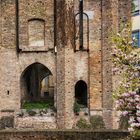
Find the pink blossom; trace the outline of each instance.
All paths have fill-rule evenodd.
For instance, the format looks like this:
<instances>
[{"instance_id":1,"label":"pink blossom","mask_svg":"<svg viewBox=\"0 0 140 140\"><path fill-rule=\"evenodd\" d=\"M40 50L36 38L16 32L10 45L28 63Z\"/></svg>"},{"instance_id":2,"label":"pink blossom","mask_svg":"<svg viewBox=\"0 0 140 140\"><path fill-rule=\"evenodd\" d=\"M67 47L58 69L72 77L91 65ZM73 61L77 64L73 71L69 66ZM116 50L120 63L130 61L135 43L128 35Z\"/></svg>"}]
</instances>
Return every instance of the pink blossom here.
<instances>
[{"instance_id":1,"label":"pink blossom","mask_svg":"<svg viewBox=\"0 0 140 140\"><path fill-rule=\"evenodd\" d=\"M137 117L137 120L140 124L140 117Z\"/></svg>"},{"instance_id":2,"label":"pink blossom","mask_svg":"<svg viewBox=\"0 0 140 140\"><path fill-rule=\"evenodd\" d=\"M130 126L134 128L135 127L140 127L140 123L132 123Z\"/></svg>"},{"instance_id":3,"label":"pink blossom","mask_svg":"<svg viewBox=\"0 0 140 140\"><path fill-rule=\"evenodd\" d=\"M136 108L140 110L140 104L137 104Z\"/></svg>"},{"instance_id":4,"label":"pink blossom","mask_svg":"<svg viewBox=\"0 0 140 140\"><path fill-rule=\"evenodd\" d=\"M140 110L137 110L136 115L139 116L140 116Z\"/></svg>"},{"instance_id":5,"label":"pink blossom","mask_svg":"<svg viewBox=\"0 0 140 140\"><path fill-rule=\"evenodd\" d=\"M135 129L131 127L129 128L128 129L129 132L133 132L134 130Z\"/></svg>"},{"instance_id":6,"label":"pink blossom","mask_svg":"<svg viewBox=\"0 0 140 140\"><path fill-rule=\"evenodd\" d=\"M131 92L130 94L131 96L135 96L136 94L136 92Z\"/></svg>"},{"instance_id":7,"label":"pink blossom","mask_svg":"<svg viewBox=\"0 0 140 140\"><path fill-rule=\"evenodd\" d=\"M123 111L122 114L123 116L127 116L128 115L128 111Z\"/></svg>"},{"instance_id":8,"label":"pink blossom","mask_svg":"<svg viewBox=\"0 0 140 140\"><path fill-rule=\"evenodd\" d=\"M122 96L125 97L129 97L131 95L128 93L123 93Z\"/></svg>"},{"instance_id":9,"label":"pink blossom","mask_svg":"<svg viewBox=\"0 0 140 140\"><path fill-rule=\"evenodd\" d=\"M128 122L130 125L129 131L130 131L136 128L140 128L140 96L135 92L127 92L129 93L124 93L118 96L118 100L116 102L117 109L121 111L121 115L125 117L127 117L125 116L129 117L129 121Z\"/></svg>"},{"instance_id":10,"label":"pink blossom","mask_svg":"<svg viewBox=\"0 0 140 140\"><path fill-rule=\"evenodd\" d=\"M135 122L135 120L133 116L132 115L129 119L128 123L129 121L129 125L130 124L134 122Z\"/></svg>"},{"instance_id":11,"label":"pink blossom","mask_svg":"<svg viewBox=\"0 0 140 140\"><path fill-rule=\"evenodd\" d=\"M139 102L140 100L139 96L138 99L136 96L135 101Z\"/></svg>"}]
</instances>

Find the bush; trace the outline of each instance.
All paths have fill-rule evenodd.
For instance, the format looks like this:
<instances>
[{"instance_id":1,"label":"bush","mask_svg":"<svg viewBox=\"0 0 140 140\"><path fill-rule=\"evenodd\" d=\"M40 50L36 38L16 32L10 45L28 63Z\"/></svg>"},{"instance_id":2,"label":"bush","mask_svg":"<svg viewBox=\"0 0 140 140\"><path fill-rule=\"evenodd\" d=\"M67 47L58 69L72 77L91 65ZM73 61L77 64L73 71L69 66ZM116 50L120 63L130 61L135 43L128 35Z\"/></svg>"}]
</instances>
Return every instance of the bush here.
<instances>
[{"instance_id":1,"label":"bush","mask_svg":"<svg viewBox=\"0 0 140 140\"><path fill-rule=\"evenodd\" d=\"M74 113L76 113L80 112L80 106L76 101L74 104Z\"/></svg>"},{"instance_id":2,"label":"bush","mask_svg":"<svg viewBox=\"0 0 140 140\"><path fill-rule=\"evenodd\" d=\"M27 113L28 111L29 116L35 116L36 114L36 112L32 110L28 110Z\"/></svg>"},{"instance_id":3,"label":"bush","mask_svg":"<svg viewBox=\"0 0 140 140\"><path fill-rule=\"evenodd\" d=\"M127 117L121 116L119 123L119 129L128 129L129 125L128 120L130 119Z\"/></svg>"},{"instance_id":4,"label":"bush","mask_svg":"<svg viewBox=\"0 0 140 140\"><path fill-rule=\"evenodd\" d=\"M86 120L81 118L77 123L76 126L80 129L90 129L91 127L91 126Z\"/></svg>"},{"instance_id":5,"label":"bush","mask_svg":"<svg viewBox=\"0 0 140 140\"><path fill-rule=\"evenodd\" d=\"M95 116L91 116L90 119L90 121L92 129L105 129L105 124L103 120L102 116L96 115Z\"/></svg>"},{"instance_id":6,"label":"bush","mask_svg":"<svg viewBox=\"0 0 140 140\"><path fill-rule=\"evenodd\" d=\"M0 129L11 128L15 127L14 126L14 117L12 116L3 116L0 120Z\"/></svg>"}]
</instances>

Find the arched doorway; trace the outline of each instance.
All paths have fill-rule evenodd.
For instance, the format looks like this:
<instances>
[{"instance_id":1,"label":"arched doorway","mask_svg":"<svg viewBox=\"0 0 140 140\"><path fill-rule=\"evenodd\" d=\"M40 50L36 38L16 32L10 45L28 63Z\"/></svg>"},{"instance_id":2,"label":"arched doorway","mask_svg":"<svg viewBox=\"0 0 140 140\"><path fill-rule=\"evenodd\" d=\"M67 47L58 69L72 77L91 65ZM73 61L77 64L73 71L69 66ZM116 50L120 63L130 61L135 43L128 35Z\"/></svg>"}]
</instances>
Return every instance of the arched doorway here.
<instances>
[{"instance_id":1,"label":"arched doorway","mask_svg":"<svg viewBox=\"0 0 140 140\"><path fill-rule=\"evenodd\" d=\"M84 106L85 107L87 107L87 84L83 81L81 80L77 82L75 86L75 99L77 103Z\"/></svg>"},{"instance_id":2,"label":"arched doorway","mask_svg":"<svg viewBox=\"0 0 140 140\"><path fill-rule=\"evenodd\" d=\"M49 75L44 78L43 79L41 82L41 98L43 99L44 97L45 101L50 102L52 103L54 99L54 88L53 79L53 75Z\"/></svg>"},{"instance_id":3,"label":"arched doorway","mask_svg":"<svg viewBox=\"0 0 140 140\"><path fill-rule=\"evenodd\" d=\"M47 93L43 88L43 83L44 79L50 79L50 77L54 77L53 76L50 70L42 64L40 63L33 63L25 69L21 77L21 107L22 107L24 103L41 103L43 102L48 103L48 104L53 106L54 102L54 93L53 93L54 91L54 87L52 83L51 87L52 90L49 89L49 81L44 83L45 84L44 86L48 88L47 91ZM51 91L51 94L51 98L49 98L50 94ZM53 81L51 81L52 82L53 84Z\"/></svg>"}]
</instances>

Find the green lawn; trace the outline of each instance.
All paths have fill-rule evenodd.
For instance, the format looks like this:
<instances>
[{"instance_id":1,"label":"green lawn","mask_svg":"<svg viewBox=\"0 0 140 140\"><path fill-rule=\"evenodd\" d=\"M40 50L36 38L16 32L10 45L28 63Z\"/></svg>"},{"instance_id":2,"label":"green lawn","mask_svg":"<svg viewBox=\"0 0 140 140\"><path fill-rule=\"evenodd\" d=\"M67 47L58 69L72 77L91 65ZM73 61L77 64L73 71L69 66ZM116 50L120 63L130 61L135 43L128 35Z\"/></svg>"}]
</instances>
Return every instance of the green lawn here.
<instances>
[{"instance_id":1,"label":"green lawn","mask_svg":"<svg viewBox=\"0 0 140 140\"><path fill-rule=\"evenodd\" d=\"M23 109L46 109L54 106L50 103L44 102L26 102L25 104L24 102Z\"/></svg>"}]
</instances>

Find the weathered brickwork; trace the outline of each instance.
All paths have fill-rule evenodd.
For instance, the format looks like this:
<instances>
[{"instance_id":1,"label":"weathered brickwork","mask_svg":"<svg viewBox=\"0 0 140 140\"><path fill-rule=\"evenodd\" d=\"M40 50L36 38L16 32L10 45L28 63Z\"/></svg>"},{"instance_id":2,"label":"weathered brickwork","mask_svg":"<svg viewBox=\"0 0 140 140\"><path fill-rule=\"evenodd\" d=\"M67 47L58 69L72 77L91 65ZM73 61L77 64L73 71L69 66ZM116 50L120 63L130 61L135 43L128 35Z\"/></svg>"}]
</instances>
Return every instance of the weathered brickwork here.
<instances>
[{"instance_id":1,"label":"weathered brickwork","mask_svg":"<svg viewBox=\"0 0 140 140\"><path fill-rule=\"evenodd\" d=\"M2 39L1 43L1 47L4 48L8 48L6 49L10 48L13 49L11 48L15 48L15 1L13 0L7 0L5 1L1 1L1 41Z\"/></svg>"},{"instance_id":2,"label":"weathered brickwork","mask_svg":"<svg viewBox=\"0 0 140 140\"><path fill-rule=\"evenodd\" d=\"M131 16L131 0L125 1L127 0L118 0L118 4L119 8L118 12L119 14L119 20L120 22L118 23L129 21Z\"/></svg>"},{"instance_id":3,"label":"weathered brickwork","mask_svg":"<svg viewBox=\"0 0 140 140\"><path fill-rule=\"evenodd\" d=\"M54 21L53 10L54 4L53 0L46 1L42 0L38 1L39 0L30 0L27 2L23 0L21 0L19 3L19 35L20 49L22 49L26 51L35 50L47 50L54 47L53 40L53 36L54 28L53 30L54 25ZM29 44L29 21L35 19L45 20L44 21L45 26L44 29L44 33L45 37L44 39L45 45L37 47L38 46L33 46L27 47Z\"/></svg>"},{"instance_id":4,"label":"weathered brickwork","mask_svg":"<svg viewBox=\"0 0 140 140\"><path fill-rule=\"evenodd\" d=\"M73 113L74 95L74 58L73 43L74 32L73 28L74 24L73 16L74 12L73 5L73 1L67 1L63 2L61 1L56 3L59 8L57 10L57 35L57 44L56 44L58 49L57 62L57 85L58 83L57 92L57 96L58 118L58 122L59 128L63 128L63 127L67 126L67 128L72 128L72 123L74 115ZM71 103L71 107L70 105Z\"/></svg>"},{"instance_id":5,"label":"weathered brickwork","mask_svg":"<svg viewBox=\"0 0 140 140\"><path fill-rule=\"evenodd\" d=\"M37 130L42 129L42 130L45 129L55 129L57 128L56 124L56 120L55 117L25 117L21 118L17 117L19 118L15 119L15 127L18 129L39 129Z\"/></svg>"},{"instance_id":6,"label":"weathered brickwork","mask_svg":"<svg viewBox=\"0 0 140 140\"><path fill-rule=\"evenodd\" d=\"M123 140L128 139L129 133L127 132L107 131L105 132L96 132L84 131L86 132L77 131L73 132L69 131L36 131L32 131L28 130L30 131L14 131L4 132L0 132L0 140L32 140L64 140L68 140L66 139L72 140L76 140L78 139L83 140L87 139L85 140L104 140L108 139L115 140Z\"/></svg>"},{"instance_id":7,"label":"weathered brickwork","mask_svg":"<svg viewBox=\"0 0 140 140\"><path fill-rule=\"evenodd\" d=\"M0 3L0 112L0 118L4 116L16 116L16 114L21 108L21 101L25 91L26 91L22 78L25 72L32 64L39 63L46 67L51 73L53 77L55 107L57 110L56 116L48 119L40 118L34 120L32 117L27 117L21 118L15 117L15 123L14 127L19 128L25 128L26 126L30 128L48 128L52 129L57 128L64 128L71 129L75 124L75 117L77 121L80 117L75 116L73 109L75 100L75 86L78 81L84 81L87 86L87 119L94 115L99 115L103 117L107 129L108 128L117 128L116 114L113 108L112 94L114 83L113 85L114 80L112 76L111 48L110 37L111 31L117 29L121 20L127 18L130 13L130 6L126 0L88 0L84 1L84 12L88 17L88 23L85 15L84 18L84 43L83 50L79 50L79 42L76 35L77 33L79 18L74 16L76 15L79 9L79 0L35 0L19 0L17 4L17 0L1 0Z\"/></svg>"}]
</instances>

